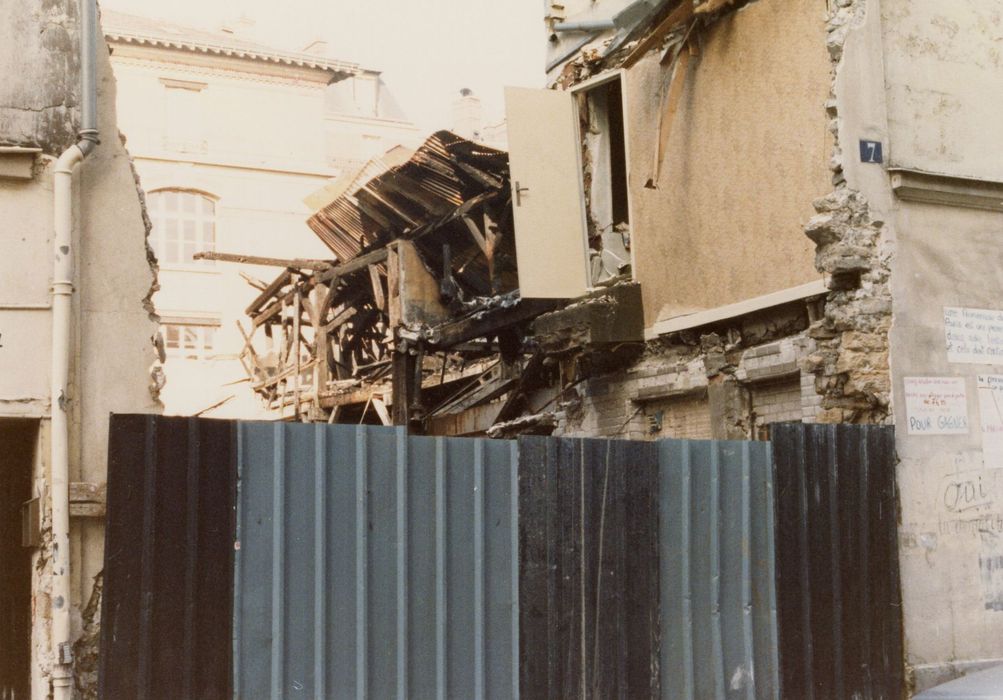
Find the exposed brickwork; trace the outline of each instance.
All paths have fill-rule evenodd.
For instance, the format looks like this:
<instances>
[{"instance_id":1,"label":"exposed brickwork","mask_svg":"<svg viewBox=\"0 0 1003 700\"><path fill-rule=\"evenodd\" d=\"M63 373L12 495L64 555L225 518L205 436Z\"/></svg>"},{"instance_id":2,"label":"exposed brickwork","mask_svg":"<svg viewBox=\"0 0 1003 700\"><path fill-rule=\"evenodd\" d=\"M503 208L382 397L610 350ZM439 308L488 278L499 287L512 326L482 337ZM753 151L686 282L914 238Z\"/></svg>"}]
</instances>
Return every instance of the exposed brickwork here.
<instances>
[{"instance_id":1,"label":"exposed brickwork","mask_svg":"<svg viewBox=\"0 0 1003 700\"><path fill-rule=\"evenodd\" d=\"M801 371L817 348L814 340L803 333L744 348L737 333L704 333L697 342L651 343L643 359L626 369L587 380L571 391L579 398L566 404L574 408L565 411L555 434L566 436L615 437L636 439L677 438L693 439L761 437L761 427L769 422L799 420L813 421L822 399L814 390L814 377Z\"/></svg>"},{"instance_id":2,"label":"exposed brickwork","mask_svg":"<svg viewBox=\"0 0 1003 700\"><path fill-rule=\"evenodd\" d=\"M686 396L650 402L644 407L651 436L656 438L707 439L712 438L710 411L707 398L706 395Z\"/></svg>"},{"instance_id":3,"label":"exposed brickwork","mask_svg":"<svg viewBox=\"0 0 1003 700\"><path fill-rule=\"evenodd\" d=\"M758 384L751 386L751 402L757 436L764 437L764 431L770 423L783 422L801 422L803 417L803 408L800 374L782 380Z\"/></svg>"}]
</instances>

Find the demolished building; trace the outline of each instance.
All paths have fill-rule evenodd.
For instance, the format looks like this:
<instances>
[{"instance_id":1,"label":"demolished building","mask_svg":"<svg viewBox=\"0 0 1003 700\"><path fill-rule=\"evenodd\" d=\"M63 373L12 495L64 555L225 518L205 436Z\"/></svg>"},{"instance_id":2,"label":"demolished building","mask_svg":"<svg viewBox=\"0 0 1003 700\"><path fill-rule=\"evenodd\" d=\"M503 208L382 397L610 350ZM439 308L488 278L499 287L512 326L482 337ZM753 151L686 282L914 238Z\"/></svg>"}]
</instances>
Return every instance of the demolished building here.
<instances>
[{"instance_id":1,"label":"demolished building","mask_svg":"<svg viewBox=\"0 0 1003 700\"><path fill-rule=\"evenodd\" d=\"M547 4L549 90L508 91L509 157L440 132L413 154L399 152L335 186L311 225L331 248L335 261L294 261L249 309L258 336L249 335L245 360L262 393L297 419L405 424L432 434L499 435L530 431L575 436L743 439L765 437L774 422L887 423L898 426L901 573L909 679L916 689L1003 657L997 492L1003 452L995 443L1000 274L995 255L1003 202L997 128L1000 9L988 0L944 6L931 0L842 0L816 4L766 0L602 1Z\"/></svg>"}]
</instances>

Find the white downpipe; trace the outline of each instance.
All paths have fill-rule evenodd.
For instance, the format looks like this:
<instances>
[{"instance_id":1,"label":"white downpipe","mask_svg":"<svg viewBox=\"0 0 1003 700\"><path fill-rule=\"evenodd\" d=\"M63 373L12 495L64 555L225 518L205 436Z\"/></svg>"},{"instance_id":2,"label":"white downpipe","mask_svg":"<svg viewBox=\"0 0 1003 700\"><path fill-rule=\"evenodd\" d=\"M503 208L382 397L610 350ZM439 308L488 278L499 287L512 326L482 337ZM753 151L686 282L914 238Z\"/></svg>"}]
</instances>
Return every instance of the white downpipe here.
<instances>
[{"instance_id":1,"label":"white downpipe","mask_svg":"<svg viewBox=\"0 0 1003 700\"><path fill-rule=\"evenodd\" d=\"M72 700L74 688L72 643L70 617L72 602L70 538L69 457L70 433L69 371L74 346L72 332L72 300L74 289L73 194L73 174L75 167L98 145L97 112L97 74L96 65L98 33L96 0L81 0L80 26L81 118L78 143L65 150L56 161L54 179L54 266L52 288L52 332L50 469L52 538L51 563L51 637L53 664L51 672L53 700Z\"/></svg>"},{"instance_id":2,"label":"white downpipe","mask_svg":"<svg viewBox=\"0 0 1003 700\"><path fill-rule=\"evenodd\" d=\"M75 145L64 151L56 163L54 181L54 266L52 293L51 440L51 508L53 541L51 559L52 570L51 583L52 649L54 660L52 672L53 700L70 700L73 692L73 679L70 616L71 601L70 556L69 450L70 422L68 394L70 358L72 353L72 305L74 262L72 233L73 215L72 199L73 195L72 179L74 168L85 158L80 146Z\"/></svg>"}]
</instances>

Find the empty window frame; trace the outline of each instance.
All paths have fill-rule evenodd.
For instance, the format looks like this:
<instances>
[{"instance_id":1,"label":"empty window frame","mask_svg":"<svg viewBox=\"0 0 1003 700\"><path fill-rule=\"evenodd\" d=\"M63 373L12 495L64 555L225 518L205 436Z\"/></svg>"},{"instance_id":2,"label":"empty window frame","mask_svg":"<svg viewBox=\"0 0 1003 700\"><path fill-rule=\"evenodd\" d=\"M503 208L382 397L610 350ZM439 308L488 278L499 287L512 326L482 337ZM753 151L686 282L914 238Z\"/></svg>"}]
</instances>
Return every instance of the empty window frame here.
<instances>
[{"instance_id":1,"label":"empty window frame","mask_svg":"<svg viewBox=\"0 0 1003 700\"><path fill-rule=\"evenodd\" d=\"M582 145L583 177L582 182L589 244L591 283L594 285L630 271L630 206L628 188L628 164L622 71L575 88Z\"/></svg>"},{"instance_id":2,"label":"empty window frame","mask_svg":"<svg viewBox=\"0 0 1003 700\"><path fill-rule=\"evenodd\" d=\"M203 260L197 261L192 258L196 252L215 250L215 201L203 193L179 190L159 190L149 193L147 200L148 212L152 222L151 243L161 263L167 265L187 265L212 266L212 261Z\"/></svg>"},{"instance_id":3,"label":"empty window frame","mask_svg":"<svg viewBox=\"0 0 1003 700\"><path fill-rule=\"evenodd\" d=\"M178 358L196 360L203 360L210 359L214 354L218 324L207 321L203 324L191 322L182 323L168 322L162 324L166 355L170 358Z\"/></svg>"}]
</instances>

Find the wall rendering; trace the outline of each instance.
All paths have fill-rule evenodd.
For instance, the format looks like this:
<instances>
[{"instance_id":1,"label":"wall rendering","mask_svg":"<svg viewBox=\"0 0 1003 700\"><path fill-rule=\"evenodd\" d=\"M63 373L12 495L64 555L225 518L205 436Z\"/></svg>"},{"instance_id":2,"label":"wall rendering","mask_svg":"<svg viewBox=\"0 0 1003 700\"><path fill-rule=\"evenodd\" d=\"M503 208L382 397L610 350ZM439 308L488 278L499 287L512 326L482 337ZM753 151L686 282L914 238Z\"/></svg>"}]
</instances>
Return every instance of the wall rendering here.
<instances>
[{"instance_id":1,"label":"wall rendering","mask_svg":"<svg viewBox=\"0 0 1003 700\"><path fill-rule=\"evenodd\" d=\"M32 631L31 698L48 698L50 663L49 537L46 532L49 509L49 369L51 362L51 325L49 288L52 278L53 160L76 140L79 94L78 3L74 0L41 3L0 0L0 11L12 40L0 45L0 161L9 157L9 147L38 149L27 179L0 178L0 216L6 224L0 231L0 375L0 418L23 417L40 421L33 478L33 494L41 500L42 545L34 552L32 591ZM150 389L150 367L157 360L152 341L158 328L148 300L156 277L148 259L142 203L128 155L118 135L114 110L115 87L104 43L98 43L98 102L102 143L78 169L74 181L74 233L77 253L70 388L71 420L70 482L86 482L100 500L106 471L108 414L126 411L157 412L160 404ZM84 611L103 557L103 526L97 501L87 517L79 506L71 509L72 632L75 638L93 627L94 606ZM78 672L85 671L90 650L85 643L76 650ZM89 679L84 672L77 680L85 688Z\"/></svg>"}]
</instances>

